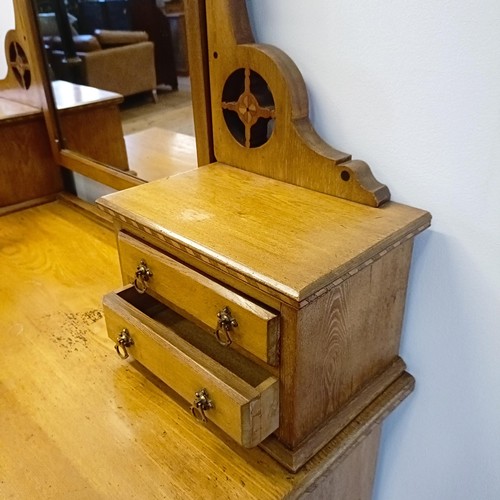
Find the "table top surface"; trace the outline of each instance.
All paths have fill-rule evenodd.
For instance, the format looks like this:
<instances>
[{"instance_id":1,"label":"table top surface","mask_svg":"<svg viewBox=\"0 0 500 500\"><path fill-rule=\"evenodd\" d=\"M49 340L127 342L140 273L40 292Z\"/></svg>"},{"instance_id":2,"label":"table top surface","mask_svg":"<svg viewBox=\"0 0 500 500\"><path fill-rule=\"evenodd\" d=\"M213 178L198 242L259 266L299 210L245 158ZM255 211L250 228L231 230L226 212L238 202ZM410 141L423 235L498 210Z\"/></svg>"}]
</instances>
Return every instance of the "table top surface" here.
<instances>
[{"instance_id":1,"label":"table top surface","mask_svg":"<svg viewBox=\"0 0 500 500\"><path fill-rule=\"evenodd\" d=\"M210 424L203 425L191 416L187 403L180 400L155 377L136 362L123 361L117 356L107 335L101 302L103 294L122 286L115 237L112 231L93 222L60 202L56 202L3 216L0 231L5 266L18 269L16 278L0 291L0 339L3 344L0 401L0 462L2 466L0 498L149 498L277 499L304 489L353 443L343 433L296 474L291 474L259 448L244 450Z\"/></svg>"},{"instance_id":2,"label":"table top surface","mask_svg":"<svg viewBox=\"0 0 500 500\"><path fill-rule=\"evenodd\" d=\"M97 202L104 207L147 229L160 237L197 253L205 260L213 261L216 267L220 264L269 287L295 300L301 300L325 286L358 268L408 237L415 235L430 225L430 215L425 211L391 202L379 208L373 208L267 178L222 164L216 163L172 177L108 195Z\"/></svg>"},{"instance_id":3,"label":"table top surface","mask_svg":"<svg viewBox=\"0 0 500 500\"><path fill-rule=\"evenodd\" d=\"M35 116L41 114L41 109L21 103L0 97L0 120L5 120L14 119L31 116Z\"/></svg>"},{"instance_id":4,"label":"table top surface","mask_svg":"<svg viewBox=\"0 0 500 500\"><path fill-rule=\"evenodd\" d=\"M58 109L61 110L71 109L85 106L102 104L119 103L123 101L123 96L117 93L92 87L72 83L67 81L59 80L54 80L52 84L55 102Z\"/></svg>"}]
</instances>

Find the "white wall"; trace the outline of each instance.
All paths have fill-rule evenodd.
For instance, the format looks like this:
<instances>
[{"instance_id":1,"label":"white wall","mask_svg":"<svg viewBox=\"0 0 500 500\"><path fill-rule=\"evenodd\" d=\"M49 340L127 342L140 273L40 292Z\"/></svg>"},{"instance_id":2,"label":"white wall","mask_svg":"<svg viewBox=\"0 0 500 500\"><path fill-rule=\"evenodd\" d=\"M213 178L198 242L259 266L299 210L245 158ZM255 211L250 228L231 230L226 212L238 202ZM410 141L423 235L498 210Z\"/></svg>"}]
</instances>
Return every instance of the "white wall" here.
<instances>
[{"instance_id":1,"label":"white wall","mask_svg":"<svg viewBox=\"0 0 500 500\"><path fill-rule=\"evenodd\" d=\"M4 47L4 41L6 33L10 30L15 28L15 20L14 13L13 0L0 0L1 7L0 24L0 80L6 78L8 69Z\"/></svg>"},{"instance_id":2,"label":"white wall","mask_svg":"<svg viewBox=\"0 0 500 500\"><path fill-rule=\"evenodd\" d=\"M433 227L416 240L401 352L417 382L416 391L385 422L374 499L379 500L498 500L500 496L500 162L500 2L496 0L408 0L404 1L360 0L247 0L258 40L279 46L292 57L304 75L309 90L313 121L319 133L331 144L368 162L379 180L389 185L394 200L429 210L433 215Z\"/></svg>"}]
</instances>

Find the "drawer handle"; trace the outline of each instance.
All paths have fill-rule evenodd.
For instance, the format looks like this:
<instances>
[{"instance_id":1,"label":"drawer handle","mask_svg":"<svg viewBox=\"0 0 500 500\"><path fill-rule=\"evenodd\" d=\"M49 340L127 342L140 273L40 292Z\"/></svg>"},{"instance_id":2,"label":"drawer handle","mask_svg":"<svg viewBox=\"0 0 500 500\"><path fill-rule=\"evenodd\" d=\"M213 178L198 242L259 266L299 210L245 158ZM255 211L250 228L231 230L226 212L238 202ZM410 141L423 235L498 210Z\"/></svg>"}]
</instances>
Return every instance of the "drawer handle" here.
<instances>
[{"instance_id":1,"label":"drawer handle","mask_svg":"<svg viewBox=\"0 0 500 500\"><path fill-rule=\"evenodd\" d=\"M215 332L215 336L217 340L221 345L225 346L229 346L232 342L231 333L230 335L232 329L238 326L238 322L235 318L231 316L231 310L227 306L217 313L218 322Z\"/></svg>"},{"instance_id":2,"label":"drawer handle","mask_svg":"<svg viewBox=\"0 0 500 500\"><path fill-rule=\"evenodd\" d=\"M148 267L146 262L143 258L137 267L135 274L135 277L133 285L137 292L141 294L145 293L148 287L148 281L153 275L152 271Z\"/></svg>"},{"instance_id":3,"label":"drawer handle","mask_svg":"<svg viewBox=\"0 0 500 500\"><path fill-rule=\"evenodd\" d=\"M125 327L120 333L117 338L117 342L115 346L115 349L118 355L123 359L128 359L129 355L127 348L133 345L134 342L130 335L128 330Z\"/></svg>"},{"instance_id":4,"label":"drawer handle","mask_svg":"<svg viewBox=\"0 0 500 500\"><path fill-rule=\"evenodd\" d=\"M214 408L214 404L209 398L208 392L204 388L199 391L195 393L195 400L190 408L192 415L197 419L205 423L207 420L205 413L207 411Z\"/></svg>"}]
</instances>

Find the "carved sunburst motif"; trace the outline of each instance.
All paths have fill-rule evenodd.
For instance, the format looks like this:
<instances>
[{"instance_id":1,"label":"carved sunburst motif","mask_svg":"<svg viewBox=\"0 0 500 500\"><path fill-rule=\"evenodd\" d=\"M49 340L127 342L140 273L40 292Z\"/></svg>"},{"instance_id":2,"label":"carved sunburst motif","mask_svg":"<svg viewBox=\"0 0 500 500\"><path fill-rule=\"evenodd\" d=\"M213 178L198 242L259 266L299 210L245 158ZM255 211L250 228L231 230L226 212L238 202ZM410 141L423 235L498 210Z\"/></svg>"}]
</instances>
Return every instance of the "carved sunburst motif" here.
<instances>
[{"instance_id":1,"label":"carved sunburst motif","mask_svg":"<svg viewBox=\"0 0 500 500\"><path fill-rule=\"evenodd\" d=\"M265 80L257 73L247 68L237 70L227 80L223 92L222 108L224 112L224 116L228 129L238 142L248 148L261 146L268 140L272 132L272 127L268 126L275 117L275 109L273 96ZM239 119L234 120L235 116Z\"/></svg>"},{"instance_id":2,"label":"carved sunburst motif","mask_svg":"<svg viewBox=\"0 0 500 500\"><path fill-rule=\"evenodd\" d=\"M25 89L29 88L31 84L31 72L29 62L25 52L21 45L17 42L12 42L9 47L9 64L20 86Z\"/></svg>"}]
</instances>

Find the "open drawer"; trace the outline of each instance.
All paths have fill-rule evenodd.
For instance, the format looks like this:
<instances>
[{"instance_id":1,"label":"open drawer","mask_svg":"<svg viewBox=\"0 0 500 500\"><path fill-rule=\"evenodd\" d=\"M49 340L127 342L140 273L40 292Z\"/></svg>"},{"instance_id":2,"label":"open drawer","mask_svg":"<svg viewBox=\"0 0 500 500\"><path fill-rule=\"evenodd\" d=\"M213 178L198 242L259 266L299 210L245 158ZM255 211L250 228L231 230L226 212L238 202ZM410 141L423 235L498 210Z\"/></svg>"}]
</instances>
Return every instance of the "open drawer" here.
<instances>
[{"instance_id":1,"label":"open drawer","mask_svg":"<svg viewBox=\"0 0 500 500\"><path fill-rule=\"evenodd\" d=\"M234 343L275 367L278 363L279 317L277 312L268 309L189 267L179 261L121 231L118 235L118 244L122 275L124 283L132 283L141 293L146 291L171 307L203 328L215 334L221 344L227 346Z\"/></svg>"},{"instance_id":2,"label":"open drawer","mask_svg":"<svg viewBox=\"0 0 500 500\"><path fill-rule=\"evenodd\" d=\"M209 419L244 447L254 447L278 428L279 410L279 387L278 380L261 367L233 350L228 350L194 324L146 294L140 294L130 285L115 293L111 293L102 298L109 337L116 342L117 352L125 359L129 354L155 374L189 403L192 414L201 420Z\"/></svg>"}]
</instances>

